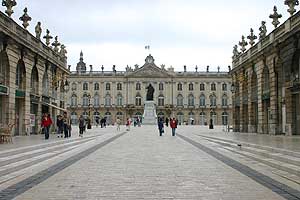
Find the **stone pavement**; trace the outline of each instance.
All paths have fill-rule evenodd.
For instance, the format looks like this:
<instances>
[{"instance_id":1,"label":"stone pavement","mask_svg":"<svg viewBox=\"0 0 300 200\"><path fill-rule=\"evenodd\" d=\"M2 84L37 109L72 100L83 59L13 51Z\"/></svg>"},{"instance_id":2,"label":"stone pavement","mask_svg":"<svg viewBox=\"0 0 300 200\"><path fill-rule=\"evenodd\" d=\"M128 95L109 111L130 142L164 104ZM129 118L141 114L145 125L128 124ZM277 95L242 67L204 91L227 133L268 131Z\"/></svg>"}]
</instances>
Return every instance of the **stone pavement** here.
<instances>
[{"instance_id":1,"label":"stone pavement","mask_svg":"<svg viewBox=\"0 0 300 200\"><path fill-rule=\"evenodd\" d=\"M49 199L86 199L90 200L97 199L206 199L210 200L219 199L237 200L256 199L272 200L283 199L293 199L281 196L246 175L222 162L211 155L185 141L179 137L171 137L171 129L166 129L166 133L163 137L159 137L155 126L144 126L140 128L134 128L125 134L117 133L114 127L105 130L93 129L96 137L84 142L68 146L75 151L70 153L70 158L62 156L59 161L51 160L45 166L41 161L34 170L41 168L48 170L51 175L39 174L39 178L45 176L42 181L28 183L31 187L25 186L29 190L21 191L17 180L15 186L6 191L2 185L10 181L0 181L1 193L8 193L15 189L23 192L16 194L16 200ZM78 153L94 147L114 136L119 136L85 154ZM178 133L184 134L191 131L188 127L179 127ZM84 155L73 162L63 162L77 155ZM53 163L58 163L59 167L51 168ZM0 156L0 171L5 165L1 166L1 153ZM201 142L206 145L205 141L197 140L197 142ZM34 175L32 172L25 180ZM58 147L58 151L67 151ZM16 169L19 164L15 164Z\"/></svg>"}]
</instances>

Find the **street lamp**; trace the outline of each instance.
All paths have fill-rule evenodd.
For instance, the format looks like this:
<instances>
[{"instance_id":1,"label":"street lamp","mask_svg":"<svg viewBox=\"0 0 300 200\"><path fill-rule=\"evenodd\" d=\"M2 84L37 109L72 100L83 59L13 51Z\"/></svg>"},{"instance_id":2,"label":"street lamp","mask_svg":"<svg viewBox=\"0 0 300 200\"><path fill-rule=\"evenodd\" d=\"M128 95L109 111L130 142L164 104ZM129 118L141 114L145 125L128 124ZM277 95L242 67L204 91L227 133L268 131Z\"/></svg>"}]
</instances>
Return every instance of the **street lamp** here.
<instances>
[{"instance_id":1,"label":"street lamp","mask_svg":"<svg viewBox=\"0 0 300 200\"><path fill-rule=\"evenodd\" d=\"M231 92L234 93L235 93L236 89L236 88L234 84L235 83L232 83L231 88Z\"/></svg>"}]
</instances>

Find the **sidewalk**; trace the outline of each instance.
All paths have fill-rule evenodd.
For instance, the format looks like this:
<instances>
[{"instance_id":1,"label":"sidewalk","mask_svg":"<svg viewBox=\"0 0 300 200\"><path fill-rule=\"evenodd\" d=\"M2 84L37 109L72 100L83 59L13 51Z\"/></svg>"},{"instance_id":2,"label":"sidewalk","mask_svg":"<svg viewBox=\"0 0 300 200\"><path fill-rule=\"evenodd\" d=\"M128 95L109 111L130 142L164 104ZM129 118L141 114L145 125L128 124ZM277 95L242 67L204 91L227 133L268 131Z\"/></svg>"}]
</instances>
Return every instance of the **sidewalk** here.
<instances>
[{"instance_id":1,"label":"sidewalk","mask_svg":"<svg viewBox=\"0 0 300 200\"><path fill-rule=\"evenodd\" d=\"M2 151L19 148L30 146L32 146L42 144L48 144L57 142L74 140L79 138L79 131L77 126L72 126L72 133L71 138L58 138L56 134L50 134L49 140L45 140L45 138L44 134L40 135L19 136L14 136L13 138L13 142L12 144L8 144L4 143L5 144L0 144L0 152ZM85 133L84 131L84 137L94 136L98 133L106 132L116 128L114 127L109 127L101 129L100 127L92 127L92 129L88 130L87 129Z\"/></svg>"},{"instance_id":2,"label":"sidewalk","mask_svg":"<svg viewBox=\"0 0 300 200\"><path fill-rule=\"evenodd\" d=\"M202 126L184 126L184 128L179 126L178 131L183 135L190 133L207 136L214 137L222 139L235 141L240 142L248 143L275 148L284 149L286 150L300 152L300 136L293 136L273 135L262 134L250 133L241 133L227 132L223 132L221 127L216 127L216 129L210 130L206 127Z\"/></svg>"}]
</instances>

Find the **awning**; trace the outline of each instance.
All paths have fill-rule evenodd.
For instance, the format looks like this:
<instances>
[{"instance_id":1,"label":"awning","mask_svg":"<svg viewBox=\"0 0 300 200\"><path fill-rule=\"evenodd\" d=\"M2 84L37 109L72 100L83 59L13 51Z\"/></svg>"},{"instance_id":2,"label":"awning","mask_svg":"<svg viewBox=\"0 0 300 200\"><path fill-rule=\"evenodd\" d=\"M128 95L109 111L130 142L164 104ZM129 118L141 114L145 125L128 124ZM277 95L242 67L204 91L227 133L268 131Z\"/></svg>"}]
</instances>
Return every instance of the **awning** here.
<instances>
[{"instance_id":1,"label":"awning","mask_svg":"<svg viewBox=\"0 0 300 200\"><path fill-rule=\"evenodd\" d=\"M43 102L42 104L55 108L62 111L67 112L67 110L54 105Z\"/></svg>"}]
</instances>

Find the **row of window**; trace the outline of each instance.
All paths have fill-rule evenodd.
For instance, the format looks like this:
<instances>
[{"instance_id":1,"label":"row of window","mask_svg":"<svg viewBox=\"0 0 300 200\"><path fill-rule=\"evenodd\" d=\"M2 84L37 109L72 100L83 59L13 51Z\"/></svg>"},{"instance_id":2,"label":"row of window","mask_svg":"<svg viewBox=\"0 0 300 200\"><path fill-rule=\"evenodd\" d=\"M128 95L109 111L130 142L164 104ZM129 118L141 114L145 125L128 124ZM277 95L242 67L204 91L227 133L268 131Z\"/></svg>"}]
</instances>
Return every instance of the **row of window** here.
<instances>
[{"instance_id":1,"label":"row of window","mask_svg":"<svg viewBox=\"0 0 300 200\"><path fill-rule=\"evenodd\" d=\"M85 106L90 106L90 98L86 95L84 95L82 99L82 105ZM195 99L194 95L190 94L188 97L188 106L195 106ZM210 106L216 106L217 104L217 99L215 95L211 95L209 98L210 102ZM104 97L105 102L105 106L111 106L112 97L108 94ZM184 104L184 98L181 94L177 96L177 106L183 106ZM137 106L141 106L142 104L142 97L138 94L135 98L135 105ZM165 97L161 94L158 98L158 106L164 106L165 102ZM122 106L123 104L123 98L121 94L117 95L116 104L118 106ZM200 99L199 105L204 107L205 105L206 107L206 99L205 95L201 94ZM99 95L95 95L93 99L94 99L94 101L93 105L95 106L99 106L100 104L100 99ZM71 106L77 106L77 97L78 96L74 95L71 98ZM225 95L223 95L222 100L222 106L228 106L228 97Z\"/></svg>"},{"instance_id":2,"label":"row of window","mask_svg":"<svg viewBox=\"0 0 300 200\"><path fill-rule=\"evenodd\" d=\"M183 89L183 85L182 83L178 83L177 85L177 89L178 91L182 91ZM85 91L89 90L89 86L88 83L83 83L83 90ZM214 83L213 82L210 86L210 90L212 91L216 91L216 84ZM189 92L194 90L194 84L192 83L190 83L188 87ZM100 87L99 83L95 83L94 86L94 90L98 91L99 89L100 91ZM111 90L111 85L110 83L106 83L105 88L107 91ZM222 85L222 91L227 91L227 85L228 84L224 83ZM201 83L200 86L200 91L205 91L205 84ZM122 90L122 85L121 83L117 83L117 89L118 91ZM136 83L136 90L141 90L141 83ZM162 91L164 90L164 85L165 84L161 83L159 85L159 90ZM72 90L77 90L77 88L76 83L73 83L72 86Z\"/></svg>"}]
</instances>

